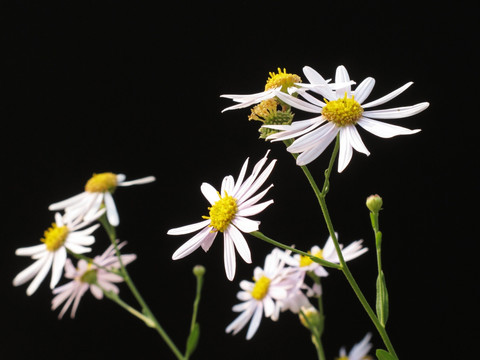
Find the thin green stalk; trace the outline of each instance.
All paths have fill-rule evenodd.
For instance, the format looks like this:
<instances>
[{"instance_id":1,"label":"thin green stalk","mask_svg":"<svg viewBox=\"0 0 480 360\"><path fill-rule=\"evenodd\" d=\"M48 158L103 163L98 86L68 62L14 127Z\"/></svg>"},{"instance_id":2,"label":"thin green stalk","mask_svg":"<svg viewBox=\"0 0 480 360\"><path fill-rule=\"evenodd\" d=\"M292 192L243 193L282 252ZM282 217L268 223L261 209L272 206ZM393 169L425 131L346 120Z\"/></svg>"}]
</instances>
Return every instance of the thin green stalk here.
<instances>
[{"instance_id":1,"label":"thin green stalk","mask_svg":"<svg viewBox=\"0 0 480 360\"><path fill-rule=\"evenodd\" d=\"M320 205L328 231L332 239L340 262L340 266L343 273L371 320L377 329L388 351L397 358L397 356L384 327L380 322L375 313L370 306L349 269L343 256L330 216L325 199L326 195L330 188L330 182L329 180L333 165L339 150L339 136L337 135L335 147L330 160L329 165L325 173L325 177L324 184L321 192L319 189L312 175L306 166L301 166L301 167L314 191ZM297 154L292 155L296 158Z\"/></svg>"},{"instance_id":2,"label":"thin green stalk","mask_svg":"<svg viewBox=\"0 0 480 360\"><path fill-rule=\"evenodd\" d=\"M119 260L120 268L124 280L133 295L141 307L144 315L150 319L153 326L174 354L179 360L184 360L184 357L177 347L160 324L137 289L124 265L122 261L120 252L118 248L115 228L108 221L104 214L99 220L104 227L115 249L118 260Z\"/></svg>"}]
</instances>

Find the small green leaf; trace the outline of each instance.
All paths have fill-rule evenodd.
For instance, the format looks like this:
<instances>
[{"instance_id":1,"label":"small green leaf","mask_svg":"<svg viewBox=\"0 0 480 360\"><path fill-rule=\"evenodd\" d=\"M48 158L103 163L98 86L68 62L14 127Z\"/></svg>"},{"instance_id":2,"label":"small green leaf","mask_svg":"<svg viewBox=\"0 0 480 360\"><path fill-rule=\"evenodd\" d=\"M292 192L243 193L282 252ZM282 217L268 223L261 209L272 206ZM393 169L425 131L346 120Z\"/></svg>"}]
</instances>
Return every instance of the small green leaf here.
<instances>
[{"instance_id":1,"label":"small green leaf","mask_svg":"<svg viewBox=\"0 0 480 360\"><path fill-rule=\"evenodd\" d=\"M377 315L381 324L385 327L386 323L388 319L389 311L389 302L385 279L383 271L381 271L378 276L376 285L377 289L376 302L376 307Z\"/></svg>"},{"instance_id":2,"label":"small green leaf","mask_svg":"<svg viewBox=\"0 0 480 360\"><path fill-rule=\"evenodd\" d=\"M200 327L198 323L195 323L195 324L187 339L186 351L187 357L191 355L195 350L198 344L198 342L200 334Z\"/></svg>"},{"instance_id":3,"label":"small green leaf","mask_svg":"<svg viewBox=\"0 0 480 360\"><path fill-rule=\"evenodd\" d=\"M392 355L388 352L382 349L377 349L376 352L376 356L378 359L379 360L397 360L397 358L396 357Z\"/></svg>"}]
</instances>

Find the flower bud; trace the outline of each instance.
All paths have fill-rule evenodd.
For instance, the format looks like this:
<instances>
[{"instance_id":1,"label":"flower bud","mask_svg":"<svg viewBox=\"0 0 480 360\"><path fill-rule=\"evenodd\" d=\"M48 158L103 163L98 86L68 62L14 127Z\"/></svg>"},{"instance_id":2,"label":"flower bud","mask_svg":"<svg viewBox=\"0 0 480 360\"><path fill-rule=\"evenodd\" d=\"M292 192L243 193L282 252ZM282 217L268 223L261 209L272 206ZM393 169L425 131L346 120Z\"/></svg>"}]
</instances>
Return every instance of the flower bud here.
<instances>
[{"instance_id":1,"label":"flower bud","mask_svg":"<svg viewBox=\"0 0 480 360\"><path fill-rule=\"evenodd\" d=\"M321 323L321 316L319 312L316 308L312 306L307 306L309 307L302 306L301 309L302 310L299 314L299 318L302 325L311 330L318 328Z\"/></svg>"},{"instance_id":2,"label":"flower bud","mask_svg":"<svg viewBox=\"0 0 480 360\"><path fill-rule=\"evenodd\" d=\"M206 270L204 266L200 265L195 265L193 269L193 274L198 277L200 276L200 277L204 275Z\"/></svg>"},{"instance_id":3,"label":"flower bud","mask_svg":"<svg viewBox=\"0 0 480 360\"><path fill-rule=\"evenodd\" d=\"M367 208L372 212L377 213L382 209L383 201L381 197L379 195L375 194L376 195L372 195L367 198L366 203Z\"/></svg>"}]
</instances>

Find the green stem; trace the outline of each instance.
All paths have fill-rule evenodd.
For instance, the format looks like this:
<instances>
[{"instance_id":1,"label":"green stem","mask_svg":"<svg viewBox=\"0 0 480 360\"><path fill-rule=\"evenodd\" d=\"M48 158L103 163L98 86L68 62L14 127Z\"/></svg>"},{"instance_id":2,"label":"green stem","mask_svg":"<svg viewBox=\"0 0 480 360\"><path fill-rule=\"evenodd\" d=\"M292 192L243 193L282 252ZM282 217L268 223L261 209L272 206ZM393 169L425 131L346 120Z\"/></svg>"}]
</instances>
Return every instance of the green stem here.
<instances>
[{"instance_id":1,"label":"green stem","mask_svg":"<svg viewBox=\"0 0 480 360\"><path fill-rule=\"evenodd\" d=\"M105 229L115 249L118 260L119 260L120 268L124 280L133 295L141 307L144 315L149 318L153 326L174 354L179 360L184 360L183 354L179 351L177 347L160 324L137 289L124 265L122 261L120 252L117 245L117 240L115 228L108 221L104 214L99 220Z\"/></svg>"},{"instance_id":2,"label":"green stem","mask_svg":"<svg viewBox=\"0 0 480 360\"><path fill-rule=\"evenodd\" d=\"M339 260L341 269L357 297L375 326L389 352L397 358L397 356L385 329L382 325L363 294L348 267L342 253L330 216L325 199L326 195L330 188L330 184L329 180L333 165L339 150L339 136L337 135L335 147L330 160L329 165L325 173L325 180L321 192L319 189L312 175L306 166L301 166L301 167L314 191L320 205L328 231L333 241ZM292 155L296 158L297 154Z\"/></svg>"}]
</instances>

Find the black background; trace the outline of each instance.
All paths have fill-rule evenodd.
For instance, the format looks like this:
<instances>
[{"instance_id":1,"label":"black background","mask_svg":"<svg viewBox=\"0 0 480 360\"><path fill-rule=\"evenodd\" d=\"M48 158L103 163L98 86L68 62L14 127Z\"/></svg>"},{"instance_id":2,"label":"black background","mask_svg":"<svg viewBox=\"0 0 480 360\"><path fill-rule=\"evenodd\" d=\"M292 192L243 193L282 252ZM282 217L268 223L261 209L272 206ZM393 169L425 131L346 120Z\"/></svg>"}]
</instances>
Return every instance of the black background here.
<instances>
[{"instance_id":1,"label":"black background","mask_svg":"<svg viewBox=\"0 0 480 360\"><path fill-rule=\"evenodd\" d=\"M224 275L222 243L218 239L207 254L199 250L183 260L171 261L171 255L188 237L166 236L167 229L198 221L208 205L198 189L204 180L217 187L227 173L236 176L246 156L256 163L269 148L278 162L270 180L276 185L268 194L276 202L258 217L264 234L304 249L325 241L328 236L315 198L302 174L282 145L258 140L257 123L247 121L248 109L220 113L233 103L218 96L227 93L252 93L262 90L269 73L280 67L302 76L302 67L309 64L327 78L333 77L337 65L344 64L357 84L368 75L377 79L371 99L377 98L412 80L414 85L388 105L401 106L427 101L431 104L428 110L411 118L391 121L412 129L421 128L419 135L383 139L361 132L371 156L356 153L345 172L332 174L332 188L327 199L336 229L344 245L361 237L371 249L373 240L364 198L378 192L385 200L380 224L384 235L384 268L392 300L388 331L401 359L460 359L476 353L478 292L477 243L478 150L477 141L478 106L476 84L478 73L475 40L477 13L461 3L447 6L390 1L345 3L337 1L280 3L274 2L145 2L93 1L43 2L2 1L2 125L0 145L2 202L1 255L3 327L7 334L0 337L0 358L30 359L34 358L109 359L136 354L137 358L174 358L155 332L107 300L97 301L88 293L82 300L75 319L57 319L57 312L50 311L51 294L46 280L32 297L25 296L26 286L12 287L11 280L31 261L14 255L15 248L35 245L54 218L47 205L80 192L91 173L107 171L126 174L129 180L154 174L156 183L117 190L115 197L121 219L117 235L130 243L124 250L138 254L138 260L128 266L133 279L166 330L182 350L190 319L195 282L191 269L197 263L207 268L199 319L203 331L195 358L208 359L215 355L224 359L316 357L307 332L291 313L282 314L277 324L265 318L253 340L245 341L245 330L234 337L223 330L237 316L231 310L240 279L250 279L255 265L261 266L270 246L247 235L254 261L250 266L238 259L236 280L229 282ZM383 344L341 274L332 273L324 282L326 322L324 341L328 358L332 359L343 344L349 348L371 330L375 348ZM375 255L372 251L351 263L351 269L371 303L374 299ZM328 159L326 154L310 165L312 173L320 182ZM103 251L109 240L98 230L95 252ZM122 286L124 299L135 302Z\"/></svg>"}]
</instances>

